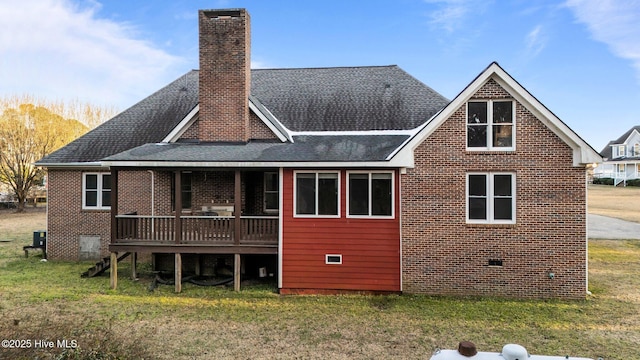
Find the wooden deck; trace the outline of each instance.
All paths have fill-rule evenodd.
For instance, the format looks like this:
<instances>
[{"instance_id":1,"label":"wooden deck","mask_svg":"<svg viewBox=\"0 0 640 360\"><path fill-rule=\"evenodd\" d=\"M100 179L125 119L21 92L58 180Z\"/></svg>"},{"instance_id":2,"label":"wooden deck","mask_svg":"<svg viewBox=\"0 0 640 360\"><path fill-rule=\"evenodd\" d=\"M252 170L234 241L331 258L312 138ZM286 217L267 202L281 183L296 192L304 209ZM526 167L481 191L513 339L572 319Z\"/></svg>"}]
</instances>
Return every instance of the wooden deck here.
<instances>
[{"instance_id":1,"label":"wooden deck","mask_svg":"<svg viewBox=\"0 0 640 360\"><path fill-rule=\"evenodd\" d=\"M278 244L278 217L266 216L241 216L239 227L236 223L237 219L232 216L182 216L178 218L171 216L118 215L116 219L117 225L117 232L109 247L110 252L123 252L192 253L227 254L277 254Z\"/></svg>"}]
</instances>

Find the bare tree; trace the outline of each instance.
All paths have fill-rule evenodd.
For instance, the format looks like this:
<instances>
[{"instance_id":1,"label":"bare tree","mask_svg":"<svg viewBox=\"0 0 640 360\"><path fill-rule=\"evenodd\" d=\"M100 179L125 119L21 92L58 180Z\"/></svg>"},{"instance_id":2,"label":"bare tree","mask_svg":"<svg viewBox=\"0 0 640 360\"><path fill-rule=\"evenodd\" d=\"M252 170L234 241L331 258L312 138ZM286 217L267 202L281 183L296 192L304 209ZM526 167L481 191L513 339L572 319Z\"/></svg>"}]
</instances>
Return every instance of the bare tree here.
<instances>
[{"instance_id":1,"label":"bare tree","mask_svg":"<svg viewBox=\"0 0 640 360\"><path fill-rule=\"evenodd\" d=\"M115 113L113 109L96 107L89 104L74 102L69 105L59 102L51 102L47 103L29 96L0 99L0 156L0 182L7 184L15 194L18 201L18 212L24 211L24 205L30 190L43 179L43 171L33 165L36 161L58 149L87 132L89 128L85 123L95 127ZM74 116L67 118L59 114Z\"/></svg>"}]
</instances>

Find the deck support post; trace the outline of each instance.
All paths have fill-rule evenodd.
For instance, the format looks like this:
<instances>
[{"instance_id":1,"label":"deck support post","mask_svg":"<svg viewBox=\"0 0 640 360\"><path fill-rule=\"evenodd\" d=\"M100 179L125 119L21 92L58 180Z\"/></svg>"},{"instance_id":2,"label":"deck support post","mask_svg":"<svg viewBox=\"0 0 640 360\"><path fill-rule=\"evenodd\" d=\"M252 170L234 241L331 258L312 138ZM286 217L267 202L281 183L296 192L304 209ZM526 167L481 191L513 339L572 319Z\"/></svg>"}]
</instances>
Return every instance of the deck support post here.
<instances>
[{"instance_id":1,"label":"deck support post","mask_svg":"<svg viewBox=\"0 0 640 360\"><path fill-rule=\"evenodd\" d=\"M181 281L182 277L182 258L180 253L175 253L175 291L176 293L180 293L182 289L182 285Z\"/></svg>"},{"instance_id":2,"label":"deck support post","mask_svg":"<svg viewBox=\"0 0 640 360\"><path fill-rule=\"evenodd\" d=\"M118 253L116 252L111 252L110 257L110 287L115 290L117 287L117 281Z\"/></svg>"},{"instance_id":3,"label":"deck support post","mask_svg":"<svg viewBox=\"0 0 640 360\"><path fill-rule=\"evenodd\" d=\"M239 290L240 292L241 278L241 255L239 254L235 254L234 261L234 290L238 292Z\"/></svg>"},{"instance_id":4,"label":"deck support post","mask_svg":"<svg viewBox=\"0 0 640 360\"><path fill-rule=\"evenodd\" d=\"M137 252L132 252L131 255L131 279L133 280L137 280Z\"/></svg>"}]
</instances>

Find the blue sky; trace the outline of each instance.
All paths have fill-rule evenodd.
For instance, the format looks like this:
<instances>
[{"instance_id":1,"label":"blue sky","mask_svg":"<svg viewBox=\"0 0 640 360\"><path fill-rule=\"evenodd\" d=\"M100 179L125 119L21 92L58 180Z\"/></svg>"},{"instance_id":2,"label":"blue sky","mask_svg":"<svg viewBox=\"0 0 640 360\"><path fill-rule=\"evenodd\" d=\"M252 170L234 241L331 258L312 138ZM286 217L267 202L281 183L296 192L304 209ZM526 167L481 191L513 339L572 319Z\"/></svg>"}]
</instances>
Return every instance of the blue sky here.
<instances>
[{"instance_id":1,"label":"blue sky","mask_svg":"<svg viewBox=\"0 0 640 360\"><path fill-rule=\"evenodd\" d=\"M290 0L143 0L1 0L0 10L0 96L25 93L53 100L75 99L125 109L189 70L198 68L197 9L247 7L252 20L252 66L258 68L322 67L396 64L449 99L454 97L494 60L519 82L598 151L634 125L640 125L638 110L640 103L640 1L636 0L525 0L502 1L494 0L332 0L312 1Z\"/></svg>"}]
</instances>

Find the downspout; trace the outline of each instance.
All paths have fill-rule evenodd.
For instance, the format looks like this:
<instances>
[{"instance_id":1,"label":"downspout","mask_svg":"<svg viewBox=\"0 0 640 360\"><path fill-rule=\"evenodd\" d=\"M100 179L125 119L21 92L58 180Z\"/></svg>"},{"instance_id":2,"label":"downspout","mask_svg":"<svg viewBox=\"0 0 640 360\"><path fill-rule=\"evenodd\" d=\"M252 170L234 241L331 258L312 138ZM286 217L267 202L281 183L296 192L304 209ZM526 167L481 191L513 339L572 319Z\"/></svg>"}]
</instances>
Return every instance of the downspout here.
<instances>
[{"instance_id":1,"label":"downspout","mask_svg":"<svg viewBox=\"0 0 640 360\"><path fill-rule=\"evenodd\" d=\"M155 189L154 182L155 184L154 175L154 171L152 170L147 170L151 175L151 224L152 234L155 234L155 228L154 224L155 204L154 198L155 194Z\"/></svg>"}]
</instances>

